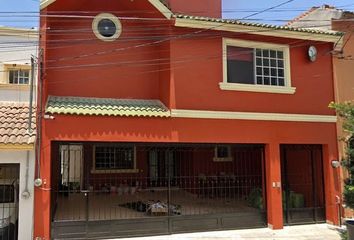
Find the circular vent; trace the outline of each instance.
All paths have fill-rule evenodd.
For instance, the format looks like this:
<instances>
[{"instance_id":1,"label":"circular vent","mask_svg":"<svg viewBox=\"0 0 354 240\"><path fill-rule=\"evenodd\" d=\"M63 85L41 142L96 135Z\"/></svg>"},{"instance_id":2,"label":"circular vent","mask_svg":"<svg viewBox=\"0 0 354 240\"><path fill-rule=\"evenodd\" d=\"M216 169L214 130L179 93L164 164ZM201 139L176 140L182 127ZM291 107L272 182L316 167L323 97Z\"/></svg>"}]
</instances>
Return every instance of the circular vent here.
<instances>
[{"instance_id":1,"label":"circular vent","mask_svg":"<svg viewBox=\"0 0 354 240\"><path fill-rule=\"evenodd\" d=\"M111 14L107 13L103 13L98 15L94 18L92 25L93 30L97 38L98 38L104 41L112 41L117 39L120 35L122 30L122 26L118 18L115 16Z\"/></svg>"}]
</instances>

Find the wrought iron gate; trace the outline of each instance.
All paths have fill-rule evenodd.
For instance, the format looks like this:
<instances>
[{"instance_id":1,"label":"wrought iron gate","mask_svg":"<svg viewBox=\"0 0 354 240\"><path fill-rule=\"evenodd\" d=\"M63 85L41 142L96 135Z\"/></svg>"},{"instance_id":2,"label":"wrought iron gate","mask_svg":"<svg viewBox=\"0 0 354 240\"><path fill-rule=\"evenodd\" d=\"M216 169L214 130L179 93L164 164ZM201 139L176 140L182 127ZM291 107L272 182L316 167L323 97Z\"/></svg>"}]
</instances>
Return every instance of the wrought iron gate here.
<instances>
[{"instance_id":1,"label":"wrought iron gate","mask_svg":"<svg viewBox=\"0 0 354 240\"><path fill-rule=\"evenodd\" d=\"M52 185L52 239L89 239L137 236L226 229L261 227L266 225L266 214L263 145L197 145L187 144L173 145L123 144L86 143L82 144L58 144L59 153L58 165L53 167L52 182L57 184Z\"/></svg>"},{"instance_id":2,"label":"wrought iron gate","mask_svg":"<svg viewBox=\"0 0 354 240\"><path fill-rule=\"evenodd\" d=\"M284 215L284 222L289 225L296 224L300 224L325 222L325 198L324 191L323 168L322 145L281 145L282 162L283 203Z\"/></svg>"},{"instance_id":3,"label":"wrought iron gate","mask_svg":"<svg viewBox=\"0 0 354 240\"><path fill-rule=\"evenodd\" d=\"M19 216L18 212L19 202L19 164L0 164L0 240L18 240L18 218Z\"/></svg>"}]
</instances>

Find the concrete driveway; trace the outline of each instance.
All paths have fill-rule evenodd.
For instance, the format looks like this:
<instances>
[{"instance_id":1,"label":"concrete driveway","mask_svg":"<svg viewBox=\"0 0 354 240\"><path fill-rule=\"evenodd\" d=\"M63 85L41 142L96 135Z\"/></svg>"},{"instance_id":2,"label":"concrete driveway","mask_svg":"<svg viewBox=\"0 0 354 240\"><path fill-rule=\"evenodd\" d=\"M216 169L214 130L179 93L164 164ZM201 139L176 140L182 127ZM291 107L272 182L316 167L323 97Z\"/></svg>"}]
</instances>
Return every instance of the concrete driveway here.
<instances>
[{"instance_id":1,"label":"concrete driveway","mask_svg":"<svg viewBox=\"0 0 354 240\"><path fill-rule=\"evenodd\" d=\"M306 225L286 227L282 230L273 231L267 228L258 229L238 230L230 231L208 232L197 233L187 234L180 234L165 236L144 237L136 238L127 238L122 240L242 240L246 239L263 240L331 240L340 240L339 229L333 226L325 224L319 224L315 225Z\"/></svg>"}]
</instances>

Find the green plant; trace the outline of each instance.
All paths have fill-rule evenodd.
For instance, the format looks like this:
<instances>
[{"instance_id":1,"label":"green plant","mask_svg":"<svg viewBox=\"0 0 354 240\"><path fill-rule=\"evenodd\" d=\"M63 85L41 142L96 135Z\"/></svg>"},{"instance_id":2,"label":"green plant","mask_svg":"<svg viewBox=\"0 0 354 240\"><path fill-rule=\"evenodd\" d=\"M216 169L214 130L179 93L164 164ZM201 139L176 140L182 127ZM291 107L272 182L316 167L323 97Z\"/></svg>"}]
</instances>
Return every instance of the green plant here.
<instances>
[{"instance_id":1,"label":"green plant","mask_svg":"<svg viewBox=\"0 0 354 240\"><path fill-rule=\"evenodd\" d=\"M262 210L263 208L263 200L262 195L263 193L261 188L256 188L252 189L248 197L248 202L251 207L257 208Z\"/></svg>"},{"instance_id":2,"label":"green plant","mask_svg":"<svg viewBox=\"0 0 354 240\"><path fill-rule=\"evenodd\" d=\"M342 240L348 240L348 233L345 231L341 232L340 231L340 236Z\"/></svg>"},{"instance_id":3,"label":"green plant","mask_svg":"<svg viewBox=\"0 0 354 240\"><path fill-rule=\"evenodd\" d=\"M348 178L344 180L344 187L343 196L344 202L348 208L354 209L354 102L347 102L343 103L331 103L330 106L331 108L335 109L338 115L343 121L343 130L347 133L347 137L340 139L345 142L346 146L346 156L342 161L342 165L347 169L348 173Z\"/></svg>"}]
</instances>

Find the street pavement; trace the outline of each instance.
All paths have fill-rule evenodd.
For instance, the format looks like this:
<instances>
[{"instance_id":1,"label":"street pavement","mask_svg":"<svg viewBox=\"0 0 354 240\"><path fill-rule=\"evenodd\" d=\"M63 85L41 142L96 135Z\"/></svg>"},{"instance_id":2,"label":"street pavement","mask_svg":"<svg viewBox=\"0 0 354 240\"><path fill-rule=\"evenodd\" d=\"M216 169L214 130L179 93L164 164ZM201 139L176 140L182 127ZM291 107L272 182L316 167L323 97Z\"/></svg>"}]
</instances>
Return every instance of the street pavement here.
<instances>
[{"instance_id":1,"label":"street pavement","mask_svg":"<svg viewBox=\"0 0 354 240\"><path fill-rule=\"evenodd\" d=\"M343 230L333 226L325 224L317 224L315 225L306 225L286 227L281 230L271 230L267 228L256 229L238 230L229 231L207 232L187 234L179 234L164 236L145 237L133 238L125 238L119 240L249 240L247 239L254 240L341 240L340 231Z\"/></svg>"}]
</instances>

